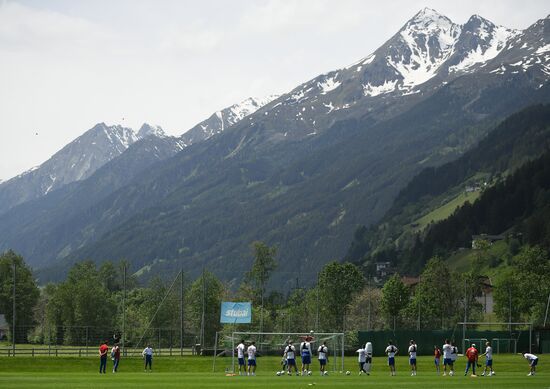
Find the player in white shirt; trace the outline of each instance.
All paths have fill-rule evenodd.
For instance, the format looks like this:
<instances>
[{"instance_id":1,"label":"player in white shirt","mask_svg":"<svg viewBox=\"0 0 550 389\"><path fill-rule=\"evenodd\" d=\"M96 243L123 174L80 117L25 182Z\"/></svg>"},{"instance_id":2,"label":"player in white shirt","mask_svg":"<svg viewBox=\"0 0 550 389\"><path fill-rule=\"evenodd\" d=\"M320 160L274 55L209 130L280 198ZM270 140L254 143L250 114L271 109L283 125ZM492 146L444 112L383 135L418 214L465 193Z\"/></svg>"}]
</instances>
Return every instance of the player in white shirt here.
<instances>
[{"instance_id":1,"label":"player in white shirt","mask_svg":"<svg viewBox=\"0 0 550 389\"><path fill-rule=\"evenodd\" d=\"M366 350L363 348L361 348L355 351L358 353L359 374L360 375L364 374L362 373L367 373L365 369L366 357Z\"/></svg>"},{"instance_id":2,"label":"player in white shirt","mask_svg":"<svg viewBox=\"0 0 550 389\"><path fill-rule=\"evenodd\" d=\"M454 339L452 342L451 340L452 351L451 356L451 360L453 365L453 369L454 369L454 365L458 357L458 349L455 344Z\"/></svg>"},{"instance_id":3,"label":"player in white shirt","mask_svg":"<svg viewBox=\"0 0 550 389\"><path fill-rule=\"evenodd\" d=\"M318 349L318 358L320 365L320 374L322 375L326 375L326 367L328 360L328 347L327 347L325 342L323 341L321 345Z\"/></svg>"},{"instance_id":4,"label":"player in white shirt","mask_svg":"<svg viewBox=\"0 0 550 389\"><path fill-rule=\"evenodd\" d=\"M246 372L245 361L244 356L246 348L245 343L244 345L244 340L241 340L239 344L236 349L237 351L239 370L239 375L245 374Z\"/></svg>"},{"instance_id":5,"label":"player in white shirt","mask_svg":"<svg viewBox=\"0 0 550 389\"><path fill-rule=\"evenodd\" d=\"M447 366L449 366L449 375L454 375L454 367L452 358L453 348L453 347L448 339L446 339L444 344L442 348L443 355L444 371L443 376L447 376Z\"/></svg>"},{"instance_id":6,"label":"player in white shirt","mask_svg":"<svg viewBox=\"0 0 550 389\"><path fill-rule=\"evenodd\" d=\"M296 374L297 375L299 375L297 368L296 361L296 351L292 341L290 340L289 340L284 352L284 357L286 360L287 368L287 372L290 376L292 372L293 367Z\"/></svg>"},{"instance_id":7,"label":"player in white shirt","mask_svg":"<svg viewBox=\"0 0 550 389\"><path fill-rule=\"evenodd\" d=\"M417 346L414 340L410 340L410 345L408 349L409 359L409 363L411 367L411 376L416 376L417 374L417 365L416 361L417 353Z\"/></svg>"},{"instance_id":8,"label":"player in white shirt","mask_svg":"<svg viewBox=\"0 0 550 389\"><path fill-rule=\"evenodd\" d=\"M536 371L536 367L538 363L538 358L536 355L529 353L524 353L523 355L525 359L527 359L530 365L530 371L528 375L529 376L534 376Z\"/></svg>"},{"instance_id":9,"label":"player in white shirt","mask_svg":"<svg viewBox=\"0 0 550 389\"><path fill-rule=\"evenodd\" d=\"M369 375L372 367L373 347L372 343L371 342L367 342L364 347L366 354L366 361L365 366L366 374Z\"/></svg>"},{"instance_id":10,"label":"player in white shirt","mask_svg":"<svg viewBox=\"0 0 550 389\"><path fill-rule=\"evenodd\" d=\"M398 348L394 345L392 341L388 341L388 346L385 350L385 352L388 356L388 365L390 369L390 373L391 377L396 375L395 362L395 356L398 352Z\"/></svg>"},{"instance_id":11,"label":"player in white shirt","mask_svg":"<svg viewBox=\"0 0 550 389\"><path fill-rule=\"evenodd\" d=\"M255 343L256 342L252 341L250 346L247 348L248 360L248 373L249 377L250 375L254 376L255 375L256 367L256 350Z\"/></svg>"},{"instance_id":12,"label":"player in white shirt","mask_svg":"<svg viewBox=\"0 0 550 389\"><path fill-rule=\"evenodd\" d=\"M310 372L311 357L312 355L311 342L312 338L311 336L307 336L300 346L300 351L302 363L302 369L301 367L302 375L312 374Z\"/></svg>"},{"instance_id":13,"label":"player in white shirt","mask_svg":"<svg viewBox=\"0 0 550 389\"><path fill-rule=\"evenodd\" d=\"M480 375L485 376L486 371L489 369L490 371L488 375L489 376L495 375L495 373L493 369L493 357L491 344L488 340L486 343L486 352L481 355L486 357L485 366L483 373Z\"/></svg>"}]
</instances>

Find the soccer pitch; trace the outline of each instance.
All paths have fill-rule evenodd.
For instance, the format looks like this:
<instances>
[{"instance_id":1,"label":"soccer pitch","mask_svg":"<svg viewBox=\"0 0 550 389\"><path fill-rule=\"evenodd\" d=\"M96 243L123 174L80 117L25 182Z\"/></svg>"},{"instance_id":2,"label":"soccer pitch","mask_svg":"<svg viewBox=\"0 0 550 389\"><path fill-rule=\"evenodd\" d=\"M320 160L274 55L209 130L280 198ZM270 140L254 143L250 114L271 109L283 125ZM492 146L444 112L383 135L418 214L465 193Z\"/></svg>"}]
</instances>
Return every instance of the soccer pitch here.
<instances>
[{"instance_id":1,"label":"soccer pitch","mask_svg":"<svg viewBox=\"0 0 550 389\"><path fill-rule=\"evenodd\" d=\"M406 357L397 357L397 376L391 377L385 364L386 358L374 358L373 370L370 376L358 376L356 358L346 357L345 368L353 373L349 375L331 372L328 376L321 377L318 372L316 363L312 364L315 369L312 376L299 377L293 376L276 376L276 371L280 369L280 357L258 357L258 371L255 377L237 376L225 376L225 369L231 365L231 358L218 358L216 364L216 372L212 373L212 358L204 357L159 357L153 360L153 373L144 373L141 358L122 358L118 374L111 373L112 365L109 360L106 374L98 374L99 363L98 358L54 357L30 357L0 358L0 388L134 388L139 387L162 388L307 388L353 388L358 387L381 388L449 388L472 387L497 388L550 388L550 373L547 366L550 361L550 357L540 355L537 376L527 378L528 364L520 355L496 355L494 360L495 376L489 377L464 377L464 357L459 359L454 377L436 375L432 357L419 357L418 362L418 376L411 377Z\"/></svg>"}]
</instances>

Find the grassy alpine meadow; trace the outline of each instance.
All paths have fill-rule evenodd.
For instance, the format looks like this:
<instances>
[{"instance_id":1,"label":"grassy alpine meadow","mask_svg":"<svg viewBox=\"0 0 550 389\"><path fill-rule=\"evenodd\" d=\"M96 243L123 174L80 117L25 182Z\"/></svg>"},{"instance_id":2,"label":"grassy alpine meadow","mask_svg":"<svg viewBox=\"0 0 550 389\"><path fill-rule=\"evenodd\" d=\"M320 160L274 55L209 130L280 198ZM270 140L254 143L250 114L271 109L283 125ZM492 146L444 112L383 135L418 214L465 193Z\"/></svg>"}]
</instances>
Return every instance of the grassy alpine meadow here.
<instances>
[{"instance_id":1,"label":"grassy alpine meadow","mask_svg":"<svg viewBox=\"0 0 550 389\"><path fill-rule=\"evenodd\" d=\"M374 358L373 368L370 376L359 376L356 358L346 357L344 369L351 371L351 376L331 371L328 376L319 376L317 360L312 365L313 376L298 377L294 376L276 376L276 371L280 369L280 357L259 357L257 375L253 377L239 376L226 376L225 369L231 366L231 358L217 358L216 363L216 371L212 372L212 357L157 357L153 362L153 372L144 373L141 358L125 358L121 360L118 373L112 374L112 361L108 361L107 374L98 374L99 362L97 358L87 357L4 357L0 358L0 388L133 388L137 387L174 388L309 388L349 388L353 387L386 388L459 388L465 387L502 388L550 388L550 356L540 355L537 376L528 377L528 362L520 355L496 355L494 361L495 377L481 377L479 372L477 377L464 376L465 359L460 357L456 367L456 373L453 377L437 375L431 357L419 357L418 362L418 376L411 377L407 357L396 358L397 376L390 377L385 357Z\"/></svg>"}]
</instances>

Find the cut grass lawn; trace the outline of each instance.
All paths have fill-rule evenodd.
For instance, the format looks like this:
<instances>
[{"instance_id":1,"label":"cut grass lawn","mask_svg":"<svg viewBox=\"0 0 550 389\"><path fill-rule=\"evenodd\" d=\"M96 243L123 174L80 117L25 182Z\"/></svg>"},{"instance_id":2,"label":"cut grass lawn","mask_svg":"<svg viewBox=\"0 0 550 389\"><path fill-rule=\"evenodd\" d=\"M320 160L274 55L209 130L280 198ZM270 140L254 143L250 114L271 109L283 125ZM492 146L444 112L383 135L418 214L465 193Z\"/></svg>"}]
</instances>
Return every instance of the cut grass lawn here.
<instances>
[{"instance_id":1,"label":"cut grass lawn","mask_svg":"<svg viewBox=\"0 0 550 389\"><path fill-rule=\"evenodd\" d=\"M384 357L374 358L373 369L371 376L358 376L356 358L346 357L345 368L353 373L349 376L335 371L324 377L319 376L317 363L313 363L313 375L307 377L285 376L279 377L274 373L280 369L280 357L263 357L258 359L258 372L256 377L225 376L225 369L231 365L231 358L217 358L216 372L212 373L212 357L158 357L154 360L153 373L144 373L141 358L122 358L119 373L115 374L111 373L112 363L108 361L107 374L101 376L98 372L98 358L33 357L0 357L0 388L134 388L138 387L165 388L305 388L317 387L328 388L346 388L358 387L381 388L449 388L469 387L500 388L550 388L550 374L547 369L550 358L545 355L540 356L537 376L527 377L529 367L525 359L520 355L496 355L494 362L497 375L492 377L472 377L463 375L464 358L459 359L454 377L436 375L432 357L426 356L418 358L418 376L411 377L406 357L397 357L397 376L390 378Z\"/></svg>"}]
</instances>

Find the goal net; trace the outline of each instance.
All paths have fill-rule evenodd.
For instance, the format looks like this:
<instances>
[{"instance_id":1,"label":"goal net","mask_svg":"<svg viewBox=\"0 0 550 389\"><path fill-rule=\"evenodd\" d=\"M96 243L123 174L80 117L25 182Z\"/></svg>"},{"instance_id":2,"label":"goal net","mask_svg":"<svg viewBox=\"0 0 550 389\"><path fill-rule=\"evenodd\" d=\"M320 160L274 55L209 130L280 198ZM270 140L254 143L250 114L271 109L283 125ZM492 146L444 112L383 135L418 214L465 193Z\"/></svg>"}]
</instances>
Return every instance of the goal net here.
<instances>
[{"instance_id":1,"label":"goal net","mask_svg":"<svg viewBox=\"0 0 550 389\"><path fill-rule=\"evenodd\" d=\"M236 348L242 339L248 346L253 340L257 348L257 356L278 356L282 358L286 345L289 340L293 341L297 351L298 357L300 344L308 335L314 339L310 341L313 353L312 358L312 366L314 366L318 355L317 351L319 347L324 341L328 351L328 356L327 371L344 371L344 333L325 333L303 332L299 333L281 332L233 332L229 335L222 335L218 336L217 349L214 354L214 367L217 354L222 354L218 351L226 350L225 355L231 355L230 365L226 367L226 371L235 373L237 362Z\"/></svg>"},{"instance_id":2,"label":"goal net","mask_svg":"<svg viewBox=\"0 0 550 389\"><path fill-rule=\"evenodd\" d=\"M463 322L458 324L462 326L462 347L463 353L472 344L476 344L476 347L480 353L486 352L486 342L490 342L494 354L507 353L516 353L528 350L531 352L532 338L532 323L520 322L513 323L499 322L494 323L478 322Z\"/></svg>"}]
</instances>

